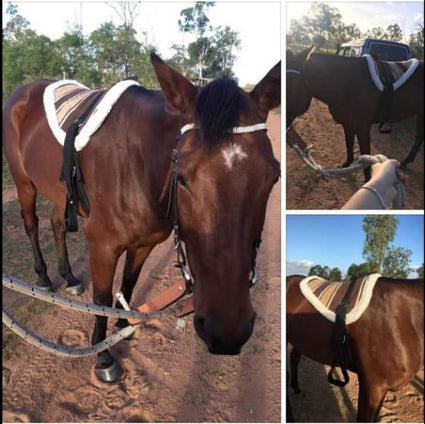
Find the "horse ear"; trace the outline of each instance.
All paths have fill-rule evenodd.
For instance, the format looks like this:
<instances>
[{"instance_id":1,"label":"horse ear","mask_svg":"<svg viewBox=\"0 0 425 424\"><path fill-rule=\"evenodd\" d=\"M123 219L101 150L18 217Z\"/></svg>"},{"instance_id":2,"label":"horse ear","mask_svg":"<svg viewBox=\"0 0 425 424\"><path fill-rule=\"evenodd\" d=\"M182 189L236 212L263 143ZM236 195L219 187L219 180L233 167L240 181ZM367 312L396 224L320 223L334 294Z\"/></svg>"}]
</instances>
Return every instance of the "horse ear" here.
<instances>
[{"instance_id":1,"label":"horse ear","mask_svg":"<svg viewBox=\"0 0 425 424\"><path fill-rule=\"evenodd\" d=\"M281 101L281 62L279 61L255 87L250 93L251 98L255 101L262 111L263 111L267 114L269 110L274 108L280 105Z\"/></svg>"},{"instance_id":2,"label":"horse ear","mask_svg":"<svg viewBox=\"0 0 425 424\"><path fill-rule=\"evenodd\" d=\"M152 52L151 55L151 61L159 83L166 99L169 105L181 112L181 113L186 114L190 112L194 105L197 89L191 82L178 72L166 64L159 56Z\"/></svg>"},{"instance_id":3,"label":"horse ear","mask_svg":"<svg viewBox=\"0 0 425 424\"><path fill-rule=\"evenodd\" d=\"M304 50L300 53L299 52L298 57L301 63L303 64L309 59L311 55L314 51L315 50L315 46L314 45Z\"/></svg>"}]
</instances>

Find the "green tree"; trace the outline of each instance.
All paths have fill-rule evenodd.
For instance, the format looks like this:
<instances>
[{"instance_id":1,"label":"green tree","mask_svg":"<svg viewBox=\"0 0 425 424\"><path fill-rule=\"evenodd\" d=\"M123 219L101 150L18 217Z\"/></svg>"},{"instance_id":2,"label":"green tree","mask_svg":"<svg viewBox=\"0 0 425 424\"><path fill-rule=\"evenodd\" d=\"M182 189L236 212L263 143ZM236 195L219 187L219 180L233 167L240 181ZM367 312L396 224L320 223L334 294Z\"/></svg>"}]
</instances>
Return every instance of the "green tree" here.
<instances>
[{"instance_id":1,"label":"green tree","mask_svg":"<svg viewBox=\"0 0 425 424\"><path fill-rule=\"evenodd\" d=\"M80 26L75 26L67 31L56 41L56 45L61 64L62 78L66 78L79 80L92 87L98 87L100 83L98 73L90 51L88 41L83 35Z\"/></svg>"},{"instance_id":2,"label":"green tree","mask_svg":"<svg viewBox=\"0 0 425 424\"><path fill-rule=\"evenodd\" d=\"M385 258L389 251L389 244L393 241L400 221L395 216L387 215L368 215L363 218L363 229L366 235L363 250L363 256L370 265L372 270L375 272L381 273L383 268Z\"/></svg>"},{"instance_id":3,"label":"green tree","mask_svg":"<svg viewBox=\"0 0 425 424\"><path fill-rule=\"evenodd\" d=\"M373 29L367 30L366 35L368 38L381 39L387 39L387 35L385 31L382 27L374 27Z\"/></svg>"},{"instance_id":4,"label":"green tree","mask_svg":"<svg viewBox=\"0 0 425 424\"><path fill-rule=\"evenodd\" d=\"M325 266L322 267L321 265L314 265L314 266L310 268L308 275L311 276L315 275L316 276L326 279L330 279L330 273L331 271L329 267L325 265Z\"/></svg>"},{"instance_id":5,"label":"green tree","mask_svg":"<svg viewBox=\"0 0 425 424\"><path fill-rule=\"evenodd\" d=\"M309 14L305 19L305 23L311 35L311 39L318 48L326 48L328 51L330 47L334 47L334 43L333 41L335 37L337 29L342 23L342 17L338 9L322 3L313 3L310 9Z\"/></svg>"},{"instance_id":6,"label":"green tree","mask_svg":"<svg viewBox=\"0 0 425 424\"><path fill-rule=\"evenodd\" d=\"M416 272L417 272L419 278L424 278L424 264L423 262L419 268L418 268Z\"/></svg>"},{"instance_id":7,"label":"green tree","mask_svg":"<svg viewBox=\"0 0 425 424\"><path fill-rule=\"evenodd\" d=\"M342 279L342 274L341 270L337 267L335 267L330 270L328 278L331 281L341 281Z\"/></svg>"},{"instance_id":8,"label":"green tree","mask_svg":"<svg viewBox=\"0 0 425 424\"><path fill-rule=\"evenodd\" d=\"M181 17L178 22L180 31L192 34L196 39L189 43L187 47L179 45L173 45L175 52L171 62L192 79L197 79L201 80L225 76L233 77L232 67L235 59L234 52L240 45L240 41L236 32L232 31L230 27L214 27L210 25L210 21L207 15L208 9L214 6L215 2L196 2L194 7L183 9L180 14Z\"/></svg>"},{"instance_id":9,"label":"green tree","mask_svg":"<svg viewBox=\"0 0 425 424\"><path fill-rule=\"evenodd\" d=\"M413 57L415 57L419 59L424 59L424 25L418 25L418 28L415 33L411 34L409 40L409 44Z\"/></svg>"},{"instance_id":10,"label":"green tree","mask_svg":"<svg viewBox=\"0 0 425 424\"><path fill-rule=\"evenodd\" d=\"M6 10L6 15L10 17L3 31L3 39L12 40L16 40L22 33L31 23L25 18L18 13L18 6L13 4L9 2Z\"/></svg>"},{"instance_id":11,"label":"green tree","mask_svg":"<svg viewBox=\"0 0 425 424\"><path fill-rule=\"evenodd\" d=\"M346 280L351 280L361 278L369 275L374 272L371 269L370 264L366 262L358 265L353 263L354 264L351 264L347 271Z\"/></svg>"},{"instance_id":12,"label":"green tree","mask_svg":"<svg viewBox=\"0 0 425 424\"><path fill-rule=\"evenodd\" d=\"M385 257L383 263L383 273L386 277L395 278L407 278L409 274L409 268L410 258L412 254L412 251L405 249L401 247L391 247Z\"/></svg>"},{"instance_id":13,"label":"green tree","mask_svg":"<svg viewBox=\"0 0 425 424\"><path fill-rule=\"evenodd\" d=\"M386 36L388 40L395 41L401 41L403 38L403 33L400 27L396 22L395 24L389 25L386 30Z\"/></svg>"}]
</instances>

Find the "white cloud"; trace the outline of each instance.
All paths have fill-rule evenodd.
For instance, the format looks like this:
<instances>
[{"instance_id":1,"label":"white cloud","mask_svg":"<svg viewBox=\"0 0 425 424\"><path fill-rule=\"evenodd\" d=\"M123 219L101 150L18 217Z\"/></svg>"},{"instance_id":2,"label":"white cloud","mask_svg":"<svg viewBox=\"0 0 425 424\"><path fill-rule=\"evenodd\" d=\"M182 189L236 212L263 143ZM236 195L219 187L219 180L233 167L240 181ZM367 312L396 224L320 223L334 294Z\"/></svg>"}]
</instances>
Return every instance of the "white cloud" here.
<instances>
[{"instance_id":1,"label":"white cloud","mask_svg":"<svg viewBox=\"0 0 425 424\"><path fill-rule=\"evenodd\" d=\"M288 260L286 263L286 275L299 274L303 275L307 275L311 267L315 265L315 262L308 260Z\"/></svg>"}]
</instances>

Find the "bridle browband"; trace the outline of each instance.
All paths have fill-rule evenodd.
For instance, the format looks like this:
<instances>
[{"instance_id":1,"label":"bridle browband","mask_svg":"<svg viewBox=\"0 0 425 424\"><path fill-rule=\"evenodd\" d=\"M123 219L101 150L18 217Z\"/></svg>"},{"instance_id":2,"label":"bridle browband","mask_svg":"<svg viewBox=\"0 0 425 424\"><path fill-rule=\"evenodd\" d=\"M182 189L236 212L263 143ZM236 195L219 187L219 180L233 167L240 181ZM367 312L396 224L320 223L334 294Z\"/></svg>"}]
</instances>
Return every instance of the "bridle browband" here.
<instances>
[{"instance_id":1,"label":"bridle browband","mask_svg":"<svg viewBox=\"0 0 425 424\"><path fill-rule=\"evenodd\" d=\"M181 237L178 215L177 198L177 194L178 174L177 170L178 152L177 145L181 143L182 137L187 131L197 128L195 123L189 123L182 127L179 134L176 139L176 146L173 150L171 156L171 173L169 194L167 210L167 217L171 218L173 224L174 244L177 256L176 267L179 268L186 284L186 292L190 293L194 284L193 278L188 268L187 258ZM255 241L253 247L251 263L251 274L249 282L250 286L254 285L258 280L258 276L256 270L256 258L261 242L261 238ZM267 124L265 122L247 126L241 126L232 128L229 132L232 134L242 134L249 133L261 130L267 130Z\"/></svg>"}]
</instances>

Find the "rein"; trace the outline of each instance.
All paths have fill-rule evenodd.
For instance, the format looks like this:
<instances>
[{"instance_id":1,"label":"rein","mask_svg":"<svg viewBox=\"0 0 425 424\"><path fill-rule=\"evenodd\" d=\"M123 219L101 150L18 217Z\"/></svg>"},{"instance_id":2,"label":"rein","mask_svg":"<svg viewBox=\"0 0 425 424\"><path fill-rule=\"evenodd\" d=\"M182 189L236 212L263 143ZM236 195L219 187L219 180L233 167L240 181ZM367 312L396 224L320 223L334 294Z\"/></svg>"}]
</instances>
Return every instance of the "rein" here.
<instances>
[{"instance_id":1,"label":"rein","mask_svg":"<svg viewBox=\"0 0 425 424\"><path fill-rule=\"evenodd\" d=\"M197 129L196 123L189 123L182 127L176 141L176 146L173 150L171 156L171 176L168 185L170 187L168 200L167 215L172 221L173 225L174 241L174 245L177 256L176 267L179 268L184 279L186 287L186 293L191 293L195 283L188 267L187 257L182 241L178 216L177 194L178 176L177 168L178 156L178 144L182 142L182 138L185 133L193 129ZM253 248L251 264L251 274L249 282L250 286L254 285L258 280L258 276L256 270L256 258L261 243L261 239L257 239L254 243ZM248 126L241 126L232 128L229 132L232 134L244 134L262 130L267 130L267 124L264 122ZM163 188L160 200L161 201L165 194L165 190Z\"/></svg>"}]
</instances>

